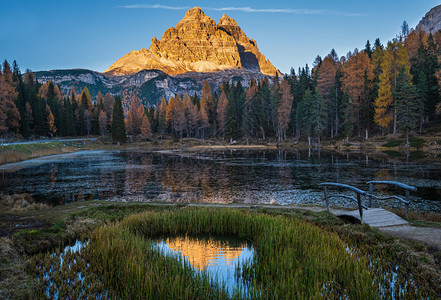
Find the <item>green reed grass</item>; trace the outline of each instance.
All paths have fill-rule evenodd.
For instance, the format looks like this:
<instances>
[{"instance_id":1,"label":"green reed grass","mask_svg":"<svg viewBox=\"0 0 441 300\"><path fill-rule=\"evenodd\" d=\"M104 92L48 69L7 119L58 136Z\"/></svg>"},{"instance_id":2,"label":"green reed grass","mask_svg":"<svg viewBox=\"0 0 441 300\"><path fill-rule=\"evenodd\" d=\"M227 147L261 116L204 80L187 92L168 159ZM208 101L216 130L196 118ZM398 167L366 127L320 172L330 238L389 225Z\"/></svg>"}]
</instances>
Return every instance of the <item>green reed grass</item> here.
<instances>
[{"instance_id":1,"label":"green reed grass","mask_svg":"<svg viewBox=\"0 0 441 300\"><path fill-rule=\"evenodd\" d=\"M41 255L35 260L42 287L50 286L50 298L58 290L60 297L67 295L112 298L147 299L219 299L236 298L274 299L333 298L372 299L391 296L389 283L392 277L391 266L384 267L381 261L371 259L378 256L387 257L392 253L372 253L371 258L352 248L348 251L346 243L336 234L293 216L271 215L255 212L230 209L200 208L183 208L178 210L157 212L149 211L128 216L119 222L100 227L91 234L89 245L80 253L64 255L65 264L60 268L60 260L58 255ZM205 235L230 236L249 240L253 244L256 254L252 260L238 268L237 272L250 288L246 292L237 289L231 296L226 289L204 273L197 272L181 258L163 255L152 246L152 241L159 236ZM398 278L395 288L399 285L407 288L395 292L395 296L413 298L417 289L410 281L407 285ZM77 280L78 271L86 278L82 281ZM41 274L51 274L50 279ZM52 281L53 285L48 285L48 280Z\"/></svg>"},{"instance_id":2,"label":"green reed grass","mask_svg":"<svg viewBox=\"0 0 441 300\"><path fill-rule=\"evenodd\" d=\"M251 240L256 251L255 259L240 270L243 276L253 288L254 294L249 297L264 298L308 298L322 297L326 292L323 286L332 284L331 296L364 299L371 299L376 297L373 278L369 275L367 261L361 258L351 256L345 249L345 245L335 234L331 234L315 226L295 218L275 217L260 214L228 209L203 209L188 208L173 212L147 212L127 217L120 223L100 228L93 233L87 252L91 264L103 284L120 297L184 299L195 298L228 298L227 292L203 275L198 275L187 265L183 265L179 259L163 256L152 249L149 239L160 236L189 235L216 235L233 236ZM233 297L245 296L236 292Z\"/></svg>"}]
</instances>

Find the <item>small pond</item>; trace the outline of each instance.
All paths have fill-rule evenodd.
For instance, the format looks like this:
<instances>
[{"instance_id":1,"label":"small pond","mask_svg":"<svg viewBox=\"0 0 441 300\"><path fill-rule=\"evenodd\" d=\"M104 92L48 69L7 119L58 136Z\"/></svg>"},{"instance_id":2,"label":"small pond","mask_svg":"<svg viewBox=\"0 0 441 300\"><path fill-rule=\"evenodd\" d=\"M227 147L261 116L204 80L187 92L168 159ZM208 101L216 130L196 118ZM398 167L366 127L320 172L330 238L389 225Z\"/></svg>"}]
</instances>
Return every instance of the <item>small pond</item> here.
<instances>
[{"instance_id":1,"label":"small pond","mask_svg":"<svg viewBox=\"0 0 441 300\"><path fill-rule=\"evenodd\" d=\"M165 255L171 255L177 257L183 257L185 261L198 272L205 272L208 276L227 288L230 294L236 289L240 289L242 293L246 293L248 288L241 277L236 274L237 267L253 259L255 252L251 244L243 240L233 238L209 237L194 237L187 236L183 237L176 237L159 240L155 245L158 250Z\"/></svg>"}]
</instances>

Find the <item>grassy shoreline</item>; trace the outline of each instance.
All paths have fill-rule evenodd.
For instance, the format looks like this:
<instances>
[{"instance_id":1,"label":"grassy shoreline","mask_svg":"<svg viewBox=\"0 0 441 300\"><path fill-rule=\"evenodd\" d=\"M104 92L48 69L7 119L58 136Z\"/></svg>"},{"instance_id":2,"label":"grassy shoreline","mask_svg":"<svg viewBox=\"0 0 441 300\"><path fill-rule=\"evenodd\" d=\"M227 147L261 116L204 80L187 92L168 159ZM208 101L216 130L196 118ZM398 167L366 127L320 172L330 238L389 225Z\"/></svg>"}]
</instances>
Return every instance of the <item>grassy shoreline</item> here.
<instances>
[{"instance_id":1,"label":"grassy shoreline","mask_svg":"<svg viewBox=\"0 0 441 300\"><path fill-rule=\"evenodd\" d=\"M15 231L12 235L0 237L0 260L2 276L0 282L0 298L21 298L34 295L39 287L33 272L29 267L32 258L47 253L52 253L58 249L78 239L86 240L90 238L98 228L114 226L126 218L133 220L140 217L135 214L178 213L183 210L204 209L214 210L219 213L232 208L186 208L186 205L168 205L141 203L111 203L104 201L89 201L31 211L16 212L8 214L11 225L22 222L26 224L34 223L36 227L28 227ZM240 208L233 211L240 211L245 214L256 214L284 219L292 219L296 222L303 222L328 234L335 235L360 255L366 257L373 254L382 258L381 267L383 271L392 269L396 264L400 264L400 277L411 273L415 280L420 280L419 287L421 291L425 290L429 293L441 293L435 289L441 286L441 251L425 244L390 237L371 227L348 223L324 212L314 212L303 210L286 210L266 208ZM6 220L4 213L0 219Z\"/></svg>"},{"instance_id":2,"label":"grassy shoreline","mask_svg":"<svg viewBox=\"0 0 441 300\"><path fill-rule=\"evenodd\" d=\"M35 143L0 146L0 165L17 162L40 157L73 152L90 149L95 150L147 149L154 150L179 150L191 152L206 151L245 150L273 150L298 151L319 150L344 154L348 152L359 152L371 156L378 156L393 159L411 160L438 157L441 152L441 136L432 135L420 136L412 138L410 148L404 146L404 137L391 135L383 137L376 136L366 140L361 138L348 141L341 139L326 139L322 141L320 149L315 145L310 145L306 142L289 139L283 142L278 142L274 139L262 139L239 140L232 143L225 139L209 139L203 140L191 138L185 138L178 140L171 137L157 138L143 142L136 141L121 145L102 142L99 137L94 141L88 139L72 141L67 140L63 141L51 140Z\"/></svg>"},{"instance_id":3,"label":"grassy shoreline","mask_svg":"<svg viewBox=\"0 0 441 300\"><path fill-rule=\"evenodd\" d=\"M74 141L63 141L49 140L46 142L32 143L26 144L22 144L0 145L0 165L18 162L41 157L55 155L59 154L72 153L84 149L88 144L84 142Z\"/></svg>"}]
</instances>

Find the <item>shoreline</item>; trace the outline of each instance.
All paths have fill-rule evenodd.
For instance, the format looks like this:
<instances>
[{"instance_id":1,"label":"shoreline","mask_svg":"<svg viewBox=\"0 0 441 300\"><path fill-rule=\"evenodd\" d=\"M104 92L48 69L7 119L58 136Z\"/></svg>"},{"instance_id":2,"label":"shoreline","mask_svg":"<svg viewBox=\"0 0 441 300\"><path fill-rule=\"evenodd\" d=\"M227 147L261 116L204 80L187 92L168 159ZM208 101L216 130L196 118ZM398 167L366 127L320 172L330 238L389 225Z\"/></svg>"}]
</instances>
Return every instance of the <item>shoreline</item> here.
<instances>
[{"instance_id":1,"label":"shoreline","mask_svg":"<svg viewBox=\"0 0 441 300\"><path fill-rule=\"evenodd\" d=\"M422 137L422 143L416 147L405 147L404 145L392 146L387 146L389 137L375 137L365 141L348 143L343 140L326 140L322 142L321 146L311 145L303 141L297 142L292 139L283 142L279 142L270 140L250 140L248 145L245 141L239 141L235 143L230 143L226 140L220 140L210 139L204 140L189 138L184 138L180 140L167 139L153 140L146 142L131 142L121 145L117 145L110 143L104 143L97 138L87 138L83 139L35 141L35 143L30 142L5 145L0 145L0 165L25 161L31 159L61 154L72 153L82 150L117 150L132 149L155 150L180 150L186 152L236 150L273 150L296 151L312 151L335 152L340 154L355 153L361 153L374 157L379 156L391 159L406 160L422 159L427 156L431 157L431 160L439 156L441 160L441 138L434 137ZM396 137L394 141L401 142ZM419 155L411 156L416 153Z\"/></svg>"}]
</instances>

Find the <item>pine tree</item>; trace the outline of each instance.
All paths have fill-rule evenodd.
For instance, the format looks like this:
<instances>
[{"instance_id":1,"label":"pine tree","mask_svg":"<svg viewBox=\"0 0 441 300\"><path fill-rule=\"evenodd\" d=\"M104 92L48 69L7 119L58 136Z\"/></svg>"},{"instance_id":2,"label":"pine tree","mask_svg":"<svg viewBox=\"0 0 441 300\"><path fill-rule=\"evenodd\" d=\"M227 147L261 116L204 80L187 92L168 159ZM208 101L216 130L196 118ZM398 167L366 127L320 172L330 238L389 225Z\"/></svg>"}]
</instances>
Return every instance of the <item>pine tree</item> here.
<instances>
[{"instance_id":1,"label":"pine tree","mask_svg":"<svg viewBox=\"0 0 441 300\"><path fill-rule=\"evenodd\" d=\"M157 111L158 111L157 115L158 123L158 131L160 134L162 139L162 135L166 132L167 126L166 120L167 102L165 98L166 97L162 97L160 104Z\"/></svg>"},{"instance_id":2,"label":"pine tree","mask_svg":"<svg viewBox=\"0 0 441 300\"><path fill-rule=\"evenodd\" d=\"M240 80L236 85L232 87L227 95L228 100L227 111L226 131L226 135L231 138L236 138L241 136L242 120L243 114L243 110L245 106L245 94Z\"/></svg>"},{"instance_id":3,"label":"pine tree","mask_svg":"<svg viewBox=\"0 0 441 300\"><path fill-rule=\"evenodd\" d=\"M277 108L278 114L278 140L281 141L286 139L286 132L290 119L293 102L293 98L290 87L287 81L284 79L280 85L279 93L280 91L280 103L278 109Z\"/></svg>"},{"instance_id":4,"label":"pine tree","mask_svg":"<svg viewBox=\"0 0 441 300\"><path fill-rule=\"evenodd\" d=\"M413 86L411 76L408 69L404 66L402 66L397 79L397 84L395 94L396 99L397 103L397 113L398 125L399 129L405 133L406 139L406 145L409 146L409 131L414 128L419 118L419 114L418 110L419 106L419 100L417 96L415 87Z\"/></svg>"},{"instance_id":5,"label":"pine tree","mask_svg":"<svg viewBox=\"0 0 441 300\"><path fill-rule=\"evenodd\" d=\"M308 136L308 145L311 145L311 137L314 134L313 129L313 116L315 108L315 96L311 90L307 89L304 94L302 101L299 104L297 108L297 112L296 116L297 120L297 126L301 131L305 131Z\"/></svg>"},{"instance_id":6,"label":"pine tree","mask_svg":"<svg viewBox=\"0 0 441 300\"><path fill-rule=\"evenodd\" d=\"M112 116L112 138L114 143L125 143L126 141L126 131L124 119L124 111L123 111L121 99L119 95L116 95L115 98L113 111Z\"/></svg>"},{"instance_id":7,"label":"pine tree","mask_svg":"<svg viewBox=\"0 0 441 300\"><path fill-rule=\"evenodd\" d=\"M88 111L87 108L84 112L84 123L87 134L87 136L89 136L92 128L92 118L93 118L92 114L89 109Z\"/></svg>"},{"instance_id":8,"label":"pine tree","mask_svg":"<svg viewBox=\"0 0 441 300\"><path fill-rule=\"evenodd\" d=\"M372 57L372 50L371 45L369 40L367 40L365 47L365 51L368 55L371 60Z\"/></svg>"},{"instance_id":9,"label":"pine tree","mask_svg":"<svg viewBox=\"0 0 441 300\"><path fill-rule=\"evenodd\" d=\"M343 125L345 136L346 134L347 141L349 141L349 137L353 135L355 124L356 119L354 115L354 106L352 102L352 100L348 92L346 91L343 95L342 99L343 113Z\"/></svg>"},{"instance_id":10,"label":"pine tree","mask_svg":"<svg viewBox=\"0 0 441 300\"><path fill-rule=\"evenodd\" d=\"M424 118L426 114L426 109L425 104L427 103L428 95L429 95L427 78L426 77L425 73L421 71L418 75L416 81L416 87L419 97L419 110L418 108L419 116L419 122L420 120L419 128L419 132L421 135L423 125L424 123ZM414 76L414 80L415 82L415 78Z\"/></svg>"},{"instance_id":11,"label":"pine tree","mask_svg":"<svg viewBox=\"0 0 441 300\"><path fill-rule=\"evenodd\" d=\"M324 99L317 88L313 94L309 89L305 95L304 103L305 107L304 108L307 116L307 120L308 136L312 136L317 137L318 144L320 147L321 139L321 135L323 134L325 127L327 114L326 107Z\"/></svg>"}]
</instances>

